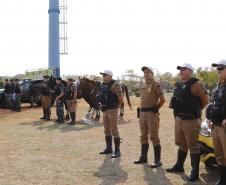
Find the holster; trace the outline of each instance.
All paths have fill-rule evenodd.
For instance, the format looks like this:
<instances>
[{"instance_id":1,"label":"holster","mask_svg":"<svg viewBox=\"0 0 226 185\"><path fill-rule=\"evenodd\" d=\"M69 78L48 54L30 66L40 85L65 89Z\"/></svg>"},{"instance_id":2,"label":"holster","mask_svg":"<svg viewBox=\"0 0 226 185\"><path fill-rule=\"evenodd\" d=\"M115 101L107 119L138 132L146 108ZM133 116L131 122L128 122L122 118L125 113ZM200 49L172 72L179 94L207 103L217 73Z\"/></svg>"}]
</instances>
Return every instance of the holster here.
<instances>
[{"instance_id":1,"label":"holster","mask_svg":"<svg viewBox=\"0 0 226 185\"><path fill-rule=\"evenodd\" d=\"M140 111L141 111L140 107L137 107L137 118L140 118Z\"/></svg>"}]
</instances>

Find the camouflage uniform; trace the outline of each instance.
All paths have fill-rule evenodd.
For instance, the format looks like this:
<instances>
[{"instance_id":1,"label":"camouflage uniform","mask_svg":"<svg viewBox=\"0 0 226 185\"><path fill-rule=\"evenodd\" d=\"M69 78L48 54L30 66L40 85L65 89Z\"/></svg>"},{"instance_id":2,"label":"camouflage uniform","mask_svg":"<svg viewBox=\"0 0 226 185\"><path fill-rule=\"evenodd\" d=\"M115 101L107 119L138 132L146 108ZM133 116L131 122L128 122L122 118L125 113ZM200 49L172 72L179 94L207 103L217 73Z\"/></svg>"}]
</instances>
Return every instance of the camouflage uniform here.
<instances>
[{"instance_id":1,"label":"camouflage uniform","mask_svg":"<svg viewBox=\"0 0 226 185\"><path fill-rule=\"evenodd\" d=\"M58 116L57 122L61 122L61 124L64 120L64 96L62 97L56 101L56 110L57 118ZM56 96L59 96L60 94L65 92L65 88L63 84L61 82L60 84L56 86L55 91Z\"/></svg>"},{"instance_id":2,"label":"camouflage uniform","mask_svg":"<svg viewBox=\"0 0 226 185\"><path fill-rule=\"evenodd\" d=\"M13 96L13 104L12 102L13 106L14 107L12 107L14 111L20 112L21 110L21 102L20 97L21 93L20 84L17 83L16 82L14 91Z\"/></svg>"},{"instance_id":3,"label":"camouflage uniform","mask_svg":"<svg viewBox=\"0 0 226 185\"><path fill-rule=\"evenodd\" d=\"M5 97L6 106L5 104L6 107L4 108L9 108L10 106L10 84L7 82L4 87Z\"/></svg>"}]
</instances>

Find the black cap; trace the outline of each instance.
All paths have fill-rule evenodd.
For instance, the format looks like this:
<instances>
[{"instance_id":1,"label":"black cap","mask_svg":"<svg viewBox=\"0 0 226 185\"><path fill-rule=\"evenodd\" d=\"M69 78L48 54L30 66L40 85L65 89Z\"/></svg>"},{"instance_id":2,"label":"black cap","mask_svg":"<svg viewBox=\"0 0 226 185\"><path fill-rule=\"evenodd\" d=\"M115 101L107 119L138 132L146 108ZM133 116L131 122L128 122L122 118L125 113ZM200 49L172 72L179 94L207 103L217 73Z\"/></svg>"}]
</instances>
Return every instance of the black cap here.
<instances>
[{"instance_id":1,"label":"black cap","mask_svg":"<svg viewBox=\"0 0 226 185\"><path fill-rule=\"evenodd\" d=\"M73 82L74 82L74 79L72 78L68 78L68 81Z\"/></svg>"},{"instance_id":2,"label":"black cap","mask_svg":"<svg viewBox=\"0 0 226 185\"><path fill-rule=\"evenodd\" d=\"M43 75L43 79L44 78L48 79L50 77L47 75Z\"/></svg>"},{"instance_id":3,"label":"black cap","mask_svg":"<svg viewBox=\"0 0 226 185\"><path fill-rule=\"evenodd\" d=\"M60 77L56 77L56 80L58 80L62 81L62 78Z\"/></svg>"}]
</instances>

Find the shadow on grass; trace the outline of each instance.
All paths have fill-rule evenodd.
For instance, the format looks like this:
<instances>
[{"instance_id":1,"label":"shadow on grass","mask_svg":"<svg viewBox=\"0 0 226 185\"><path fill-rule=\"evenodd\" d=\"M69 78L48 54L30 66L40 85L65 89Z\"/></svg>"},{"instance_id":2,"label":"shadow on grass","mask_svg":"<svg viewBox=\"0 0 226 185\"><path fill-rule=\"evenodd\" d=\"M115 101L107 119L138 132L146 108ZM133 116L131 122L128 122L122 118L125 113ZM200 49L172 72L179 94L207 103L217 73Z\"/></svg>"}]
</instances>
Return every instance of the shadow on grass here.
<instances>
[{"instance_id":1,"label":"shadow on grass","mask_svg":"<svg viewBox=\"0 0 226 185\"><path fill-rule=\"evenodd\" d=\"M75 125L70 125L65 123L61 124L52 122L52 120L50 121L45 121L39 120L41 121L25 122L17 124L19 125L24 125L22 126L31 125L34 127L35 127L39 130L45 130L49 131L60 130L62 132L66 132L79 131L91 129L97 127L101 127L104 125L100 123L99 123L95 125L86 125L80 124L80 121L77 121ZM54 124L50 124L50 122L52 123Z\"/></svg>"},{"instance_id":2,"label":"shadow on grass","mask_svg":"<svg viewBox=\"0 0 226 185\"><path fill-rule=\"evenodd\" d=\"M119 184L125 183L128 177L128 173L124 170L122 168L120 165L121 160L120 158L114 159L112 159L110 155L109 155L105 157L103 164L99 167L97 172L94 173L94 177L95 176L99 178L103 180L102 181L99 185L115 185L121 183Z\"/></svg>"},{"instance_id":3,"label":"shadow on grass","mask_svg":"<svg viewBox=\"0 0 226 185\"><path fill-rule=\"evenodd\" d=\"M151 167L147 164L143 164L144 178L144 179L147 183L149 185L172 185L172 184L168 178L167 179L165 169L162 168L164 167L160 167L155 169L149 168Z\"/></svg>"},{"instance_id":4,"label":"shadow on grass","mask_svg":"<svg viewBox=\"0 0 226 185\"><path fill-rule=\"evenodd\" d=\"M45 130L49 131L58 130L58 129L62 132L66 132L79 131L86 130L98 127L103 127L103 123L100 123L102 122L92 125L90 125L82 124L82 121L77 121L75 125L70 125L65 123L61 124L57 123L54 123L54 120L47 121L47 122L43 120L38 120L40 121L26 122L20 123L17 125L24 125L22 126L31 125L34 127L37 127L38 130ZM131 121L132 120L125 121L127 120L120 120L118 124L120 125L130 123ZM54 124L49 124L50 122Z\"/></svg>"}]
</instances>

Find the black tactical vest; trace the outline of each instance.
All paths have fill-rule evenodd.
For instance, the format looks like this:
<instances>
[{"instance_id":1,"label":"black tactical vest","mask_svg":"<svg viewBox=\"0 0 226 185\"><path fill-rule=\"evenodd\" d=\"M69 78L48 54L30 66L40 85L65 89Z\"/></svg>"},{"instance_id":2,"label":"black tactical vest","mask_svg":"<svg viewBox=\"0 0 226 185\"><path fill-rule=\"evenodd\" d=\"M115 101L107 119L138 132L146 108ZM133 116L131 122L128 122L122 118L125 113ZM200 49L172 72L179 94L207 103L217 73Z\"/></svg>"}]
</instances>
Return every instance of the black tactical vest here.
<instances>
[{"instance_id":1,"label":"black tactical vest","mask_svg":"<svg viewBox=\"0 0 226 185\"><path fill-rule=\"evenodd\" d=\"M61 94L62 90L65 91L65 88L63 84L60 84L56 86L55 91L55 95L58 96ZM64 96L60 98L60 99L64 99Z\"/></svg>"},{"instance_id":2,"label":"black tactical vest","mask_svg":"<svg viewBox=\"0 0 226 185\"><path fill-rule=\"evenodd\" d=\"M108 83L102 83L100 87L100 94L99 96L101 105L105 108L103 109L114 109L118 107L118 103L119 104L117 95L112 92L111 88L112 86L115 82L114 80L113 80Z\"/></svg>"},{"instance_id":3,"label":"black tactical vest","mask_svg":"<svg viewBox=\"0 0 226 185\"><path fill-rule=\"evenodd\" d=\"M10 84L8 83L6 83L4 89L5 89L5 93L8 94L10 93Z\"/></svg>"},{"instance_id":4,"label":"black tactical vest","mask_svg":"<svg viewBox=\"0 0 226 185\"><path fill-rule=\"evenodd\" d=\"M225 118L226 120L226 84L222 85L219 82L216 87L214 89L211 96L211 100L209 105L208 106L206 110L206 115L207 119L211 119L213 123L213 124L217 125L221 125L222 122Z\"/></svg>"},{"instance_id":5,"label":"black tactical vest","mask_svg":"<svg viewBox=\"0 0 226 185\"><path fill-rule=\"evenodd\" d=\"M43 84L41 88L41 94L45 96L50 96L50 90L48 86L48 81L44 82L43 83ZM45 86L44 87L44 85L45 85Z\"/></svg>"},{"instance_id":6,"label":"black tactical vest","mask_svg":"<svg viewBox=\"0 0 226 185\"><path fill-rule=\"evenodd\" d=\"M73 84L71 85L66 87L65 90L65 98L68 100L70 100L74 98L74 91L72 91Z\"/></svg>"},{"instance_id":7,"label":"black tactical vest","mask_svg":"<svg viewBox=\"0 0 226 185\"><path fill-rule=\"evenodd\" d=\"M14 91L16 94L20 94L21 92L20 85L19 84L15 84L15 88Z\"/></svg>"},{"instance_id":8,"label":"black tactical vest","mask_svg":"<svg viewBox=\"0 0 226 185\"><path fill-rule=\"evenodd\" d=\"M11 83L10 86L10 93L13 94L15 90L15 83Z\"/></svg>"},{"instance_id":9,"label":"black tactical vest","mask_svg":"<svg viewBox=\"0 0 226 185\"><path fill-rule=\"evenodd\" d=\"M195 78L191 78L185 83L179 82L175 84L175 88L173 93L173 97L171 98L170 107L171 108L173 108L174 112L174 116L176 116L179 114L187 114L192 116L190 117L196 119L201 117L201 101L199 97L193 95L191 91L191 86L199 80Z\"/></svg>"}]
</instances>

